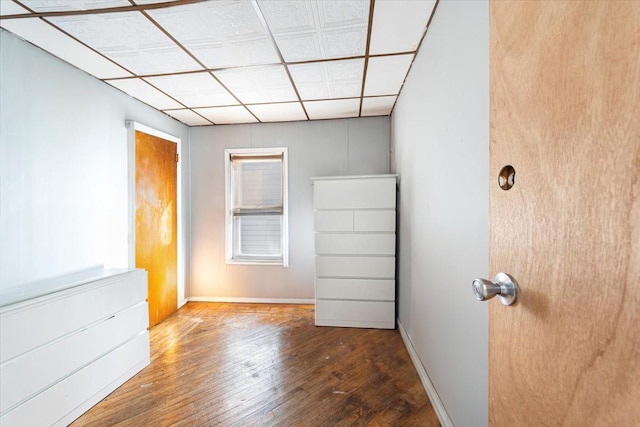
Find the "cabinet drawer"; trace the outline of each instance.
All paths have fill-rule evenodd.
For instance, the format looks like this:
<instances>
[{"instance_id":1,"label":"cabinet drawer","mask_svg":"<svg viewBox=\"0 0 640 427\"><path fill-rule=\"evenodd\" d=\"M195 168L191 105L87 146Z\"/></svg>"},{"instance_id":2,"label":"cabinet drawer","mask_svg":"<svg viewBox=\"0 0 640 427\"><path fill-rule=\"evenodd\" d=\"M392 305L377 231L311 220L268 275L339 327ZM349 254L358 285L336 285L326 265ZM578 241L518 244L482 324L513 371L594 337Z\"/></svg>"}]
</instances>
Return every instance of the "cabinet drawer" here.
<instances>
[{"instance_id":1,"label":"cabinet drawer","mask_svg":"<svg viewBox=\"0 0 640 427\"><path fill-rule=\"evenodd\" d=\"M342 257L322 256L316 256L316 274L318 278L370 278L395 279L395 257L364 257L346 256Z\"/></svg>"},{"instance_id":2,"label":"cabinet drawer","mask_svg":"<svg viewBox=\"0 0 640 427\"><path fill-rule=\"evenodd\" d=\"M395 209L396 203L396 177L386 177L384 178L348 179L324 180L318 180L314 182L314 209Z\"/></svg>"},{"instance_id":3,"label":"cabinet drawer","mask_svg":"<svg viewBox=\"0 0 640 427\"><path fill-rule=\"evenodd\" d=\"M149 364L149 336L146 330L137 336L83 368L69 376L20 405L0 416L0 426L26 426L67 425L80 414L68 415L102 391L108 389L104 396L124 382L120 380L124 377L129 378L143 367Z\"/></svg>"},{"instance_id":4,"label":"cabinet drawer","mask_svg":"<svg viewBox=\"0 0 640 427\"><path fill-rule=\"evenodd\" d=\"M104 285L87 289L72 295L66 295L30 305L4 313L0 317L0 363L33 349L72 332L80 329L120 311L146 300L147 290L146 272L141 270L129 274L108 279Z\"/></svg>"},{"instance_id":5,"label":"cabinet drawer","mask_svg":"<svg viewBox=\"0 0 640 427\"><path fill-rule=\"evenodd\" d=\"M316 254L321 255L343 255L395 255L395 234L341 234L317 233L315 236L315 242Z\"/></svg>"},{"instance_id":6,"label":"cabinet drawer","mask_svg":"<svg viewBox=\"0 0 640 427\"><path fill-rule=\"evenodd\" d=\"M320 278L316 280L316 298L321 299L371 300L374 301L395 301L395 280L373 279L336 279Z\"/></svg>"},{"instance_id":7,"label":"cabinet drawer","mask_svg":"<svg viewBox=\"0 0 640 427\"><path fill-rule=\"evenodd\" d=\"M15 404L36 394L88 364L146 330L148 323L148 307L146 302L142 302L137 305L117 314L110 318L50 344L36 349L7 362L0 371L0 412L3 412Z\"/></svg>"},{"instance_id":8,"label":"cabinet drawer","mask_svg":"<svg viewBox=\"0 0 640 427\"><path fill-rule=\"evenodd\" d=\"M363 301L318 300L316 300L316 324L320 326L336 326L359 327L384 328L394 329L395 325L395 302Z\"/></svg>"},{"instance_id":9,"label":"cabinet drawer","mask_svg":"<svg viewBox=\"0 0 640 427\"><path fill-rule=\"evenodd\" d=\"M395 232L396 226L396 214L395 210L384 210L380 211L358 211L354 212L355 217L354 220L354 230L357 231L384 232Z\"/></svg>"},{"instance_id":10,"label":"cabinet drawer","mask_svg":"<svg viewBox=\"0 0 640 427\"><path fill-rule=\"evenodd\" d=\"M354 211L316 211L314 217L315 232L347 231L354 231Z\"/></svg>"}]
</instances>

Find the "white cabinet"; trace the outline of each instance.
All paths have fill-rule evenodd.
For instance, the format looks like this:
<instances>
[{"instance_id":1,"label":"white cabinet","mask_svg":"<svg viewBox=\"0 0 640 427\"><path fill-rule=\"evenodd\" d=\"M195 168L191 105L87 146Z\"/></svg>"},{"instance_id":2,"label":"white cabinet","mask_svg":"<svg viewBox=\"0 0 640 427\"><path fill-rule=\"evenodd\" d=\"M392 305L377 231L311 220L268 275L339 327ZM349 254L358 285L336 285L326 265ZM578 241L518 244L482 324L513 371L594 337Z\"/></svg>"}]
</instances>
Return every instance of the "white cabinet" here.
<instances>
[{"instance_id":1,"label":"white cabinet","mask_svg":"<svg viewBox=\"0 0 640 427\"><path fill-rule=\"evenodd\" d=\"M313 178L316 269L316 325L395 329L395 249L396 201L397 175L373 175L367 176L329 177Z\"/></svg>"},{"instance_id":2,"label":"white cabinet","mask_svg":"<svg viewBox=\"0 0 640 427\"><path fill-rule=\"evenodd\" d=\"M143 270L107 270L96 276L82 280L65 283L58 279L13 289L0 295L0 426L67 425L147 365L150 360L148 327L147 286L147 273Z\"/></svg>"}]
</instances>

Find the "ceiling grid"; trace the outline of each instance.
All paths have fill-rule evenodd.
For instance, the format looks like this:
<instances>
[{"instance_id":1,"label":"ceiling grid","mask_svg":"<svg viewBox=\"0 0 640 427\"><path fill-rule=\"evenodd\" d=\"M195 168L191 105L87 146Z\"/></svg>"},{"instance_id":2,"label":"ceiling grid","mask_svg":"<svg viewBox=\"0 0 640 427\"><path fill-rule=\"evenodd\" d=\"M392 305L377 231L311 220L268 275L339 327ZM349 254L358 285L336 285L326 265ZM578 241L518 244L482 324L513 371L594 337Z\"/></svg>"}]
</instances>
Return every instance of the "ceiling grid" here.
<instances>
[{"instance_id":1,"label":"ceiling grid","mask_svg":"<svg viewBox=\"0 0 640 427\"><path fill-rule=\"evenodd\" d=\"M360 96L360 100L358 116L362 116L363 101L365 89L369 60L369 56L371 39L375 7L375 0L370 0L370 12L369 16L367 37L365 57L363 72L362 82Z\"/></svg>"},{"instance_id":2,"label":"ceiling grid","mask_svg":"<svg viewBox=\"0 0 640 427\"><path fill-rule=\"evenodd\" d=\"M0 0L0 26L20 37L189 126L308 120L390 115L437 5L437 0L66 0Z\"/></svg>"}]
</instances>

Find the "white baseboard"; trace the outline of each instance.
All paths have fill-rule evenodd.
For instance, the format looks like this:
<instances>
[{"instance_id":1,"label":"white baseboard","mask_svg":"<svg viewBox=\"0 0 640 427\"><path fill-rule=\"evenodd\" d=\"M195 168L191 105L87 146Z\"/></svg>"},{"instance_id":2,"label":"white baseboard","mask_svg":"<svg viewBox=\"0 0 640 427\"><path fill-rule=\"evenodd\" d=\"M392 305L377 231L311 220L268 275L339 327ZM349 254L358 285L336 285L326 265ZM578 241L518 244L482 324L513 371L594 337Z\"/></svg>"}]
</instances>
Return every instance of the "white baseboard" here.
<instances>
[{"instance_id":1,"label":"white baseboard","mask_svg":"<svg viewBox=\"0 0 640 427\"><path fill-rule=\"evenodd\" d=\"M235 297L190 297L186 299L191 302L221 302L244 303L254 303L277 304L315 304L315 299L293 298L257 298Z\"/></svg>"},{"instance_id":2,"label":"white baseboard","mask_svg":"<svg viewBox=\"0 0 640 427\"><path fill-rule=\"evenodd\" d=\"M430 379L412 343L410 338L399 319L398 320L398 329L412 361L439 420L443 427L455 427L451 419L447 413L443 403L438 395L434 385Z\"/></svg>"},{"instance_id":3,"label":"white baseboard","mask_svg":"<svg viewBox=\"0 0 640 427\"><path fill-rule=\"evenodd\" d=\"M184 299L183 299L178 302L178 306L177 308L179 309L186 304L189 300L190 299L186 298Z\"/></svg>"}]
</instances>

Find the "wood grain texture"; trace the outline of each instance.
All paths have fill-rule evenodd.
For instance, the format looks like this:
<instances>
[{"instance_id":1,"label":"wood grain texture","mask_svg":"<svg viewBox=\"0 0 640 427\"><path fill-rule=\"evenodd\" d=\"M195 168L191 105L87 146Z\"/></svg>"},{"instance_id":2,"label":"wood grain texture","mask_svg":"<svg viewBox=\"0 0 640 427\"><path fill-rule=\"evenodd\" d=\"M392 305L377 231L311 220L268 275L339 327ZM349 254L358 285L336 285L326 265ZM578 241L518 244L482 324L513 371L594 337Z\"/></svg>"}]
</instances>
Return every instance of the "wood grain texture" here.
<instances>
[{"instance_id":1,"label":"wood grain texture","mask_svg":"<svg viewBox=\"0 0 640 427\"><path fill-rule=\"evenodd\" d=\"M177 310L177 183L176 178L177 168L176 157L177 147L175 143L142 132L136 131L136 247L136 267L147 270L148 278L149 326L155 325Z\"/></svg>"},{"instance_id":2,"label":"wood grain texture","mask_svg":"<svg viewBox=\"0 0 640 427\"><path fill-rule=\"evenodd\" d=\"M496 426L535 426L556 425L579 426L640 426L640 8L640 1L498 1L490 3L491 164L490 193L490 273L503 271L514 275L521 287L520 303L508 308L493 300L490 305L490 424ZM500 168L510 164L516 169L515 187L508 191L501 190L496 182Z\"/></svg>"},{"instance_id":3,"label":"wood grain texture","mask_svg":"<svg viewBox=\"0 0 640 427\"><path fill-rule=\"evenodd\" d=\"M315 327L313 306L215 303L188 303L172 316L150 330L152 364L74 422L72 426L150 426L331 426L354 425L389 426L439 426L437 418L397 331Z\"/></svg>"}]
</instances>

